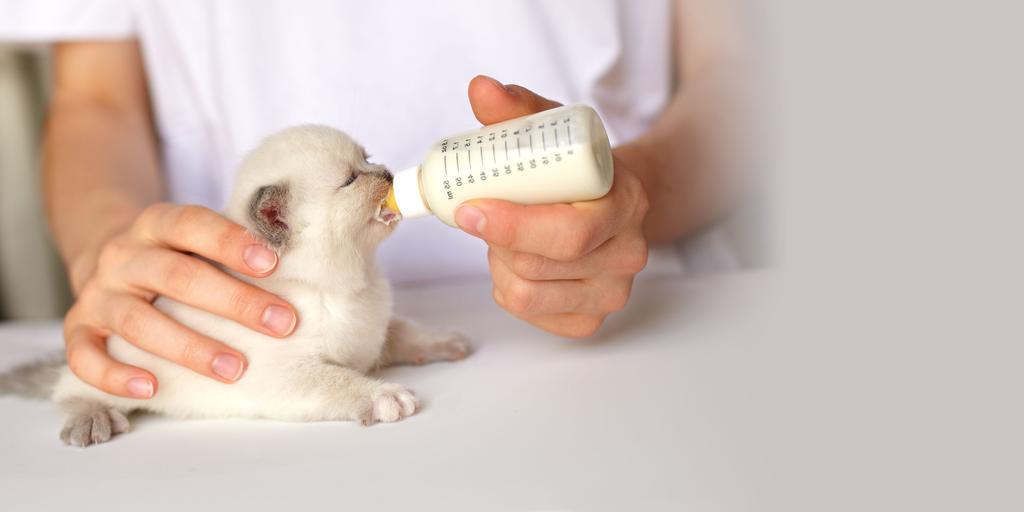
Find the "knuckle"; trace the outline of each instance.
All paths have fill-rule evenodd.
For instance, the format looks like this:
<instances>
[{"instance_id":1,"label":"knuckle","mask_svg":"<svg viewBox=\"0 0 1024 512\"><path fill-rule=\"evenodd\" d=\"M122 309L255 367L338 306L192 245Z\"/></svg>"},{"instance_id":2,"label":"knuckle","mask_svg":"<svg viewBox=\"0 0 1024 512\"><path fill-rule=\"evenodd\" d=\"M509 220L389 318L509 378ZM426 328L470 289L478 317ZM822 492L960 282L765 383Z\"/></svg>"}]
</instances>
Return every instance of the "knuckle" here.
<instances>
[{"instance_id":1,"label":"knuckle","mask_svg":"<svg viewBox=\"0 0 1024 512\"><path fill-rule=\"evenodd\" d=\"M101 296L100 286L95 276L90 278L84 283L77 299L66 315L66 325L73 318L77 319L87 309L96 304L101 304Z\"/></svg>"},{"instance_id":2,"label":"knuckle","mask_svg":"<svg viewBox=\"0 0 1024 512\"><path fill-rule=\"evenodd\" d=\"M545 260L542 256L528 253L514 253L512 260L512 269L514 273L521 277L528 279L538 279L544 275L546 265Z\"/></svg>"},{"instance_id":3,"label":"knuckle","mask_svg":"<svg viewBox=\"0 0 1024 512\"><path fill-rule=\"evenodd\" d=\"M629 294L627 291L615 291L617 292L607 294L605 297L602 309L603 311L608 313L620 311L628 304Z\"/></svg>"},{"instance_id":4,"label":"knuckle","mask_svg":"<svg viewBox=\"0 0 1024 512\"><path fill-rule=\"evenodd\" d=\"M557 334L567 337L577 339L584 339L596 334L603 322L603 317L583 317L561 328Z\"/></svg>"},{"instance_id":5,"label":"knuckle","mask_svg":"<svg viewBox=\"0 0 1024 512\"><path fill-rule=\"evenodd\" d=\"M256 318L262 311L262 305L264 301L259 293L242 285L238 285L231 293L228 303L231 311L236 314L238 319L243 319Z\"/></svg>"},{"instance_id":6,"label":"knuckle","mask_svg":"<svg viewBox=\"0 0 1024 512\"><path fill-rule=\"evenodd\" d=\"M111 328L127 339L132 340L137 340L138 336L145 330L145 325L148 314L147 307L140 305L123 306L115 311Z\"/></svg>"},{"instance_id":7,"label":"knuckle","mask_svg":"<svg viewBox=\"0 0 1024 512\"><path fill-rule=\"evenodd\" d=\"M103 368L97 380L100 388L106 391L112 391L118 389L118 384L115 372L112 365L106 364Z\"/></svg>"},{"instance_id":8,"label":"knuckle","mask_svg":"<svg viewBox=\"0 0 1024 512\"><path fill-rule=\"evenodd\" d=\"M620 264L622 270L629 274L636 274L643 270L647 265L649 254L647 244L642 241L633 247L627 250L623 255Z\"/></svg>"},{"instance_id":9,"label":"knuckle","mask_svg":"<svg viewBox=\"0 0 1024 512\"><path fill-rule=\"evenodd\" d=\"M207 216L209 210L205 207L197 205L182 205L177 208L176 221L177 223L187 225L193 225L204 220Z\"/></svg>"},{"instance_id":10,"label":"knuckle","mask_svg":"<svg viewBox=\"0 0 1024 512\"><path fill-rule=\"evenodd\" d=\"M634 213L642 218L646 215L650 207L649 199L639 178L635 176L630 176L630 187L631 191L630 198L631 202L634 206Z\"/></svg>"},{"instance_id":11,"label":"knuckle","mask_svg":"<svg viewBox=\"0 0 1024 512\"><path fill-rule=\"evenodd\" d=\"M188 237L191 232L198 226L202 225L204 220L207 218L209 210L204 207L196 205L185 205L183 206L178 206L170 222L170 232L174 238L180 240Z\"/></svg>"},{"instance_id":12,"label":"knuckle","mask_svg":"<svg viewBox=\"0 0 1024 512\"><path fill-rule=\"evenodd\" d=\"M490 228L492 231L491 237L498 246L509 248L513 248L517 247L520 239L518 221L511 220L503 224L499 223L496 227Z\"/></svg>"},{"instance_id":13,"label":"knuckle","mask_svg":"<svg viewBox=\"0 0 1024 512\"><path fill-rule=\"evenodd\" d=\"M632 173L624 172L615 176L615 187L619 187L621 201L626 202L633 207L631 211L642 216L646 214L649 208L649 200L643 184L639 177Z\"/></svg>"},{"instance_id":14,"label":"knuckle","mask_svg":"<svg viewBox=\"0 0 1024 512\"><path fill-rule=\"evenodd\" d=\"M536 303L536 294L533 286L526 282L517 280L508 285L507 289L503 292L505 303L505 307L514 313L522 314L530 312Z\"/></svg>"},{"instance_id":15,"label":"knuckle","mask_svg":"<svg viewBox=\"0 0 1024 512\"><path fill-rule=\"evenodd\" d=\"M642 189L638 191L636 200L635 201L635 209L636 215L640 218L644 218L650 210L650 203L648 198L645 192Z\"/></svg>"},{"instance_id":16,"label":"knuckle","mask_svg":"<svg viewBox=\"0 0 1024 512\"><path fill-rule=\"evenodd\" d=\"M214 237L214 242L216 254L221 255L222 260L227 260L228 255L241 254L241 249L236 248L239 243L243 229L234 225L230 225L218 230Z\"/></svg>"},{"instance_id":17,"label":"knuckle","mask_svg":"<svg viewBox=\"0 0 1024 512\"><path fill-rule=\"evenodd\" d=\"M106 295L93 280L84 286L77 299L65 315L64 324L65 337L70 338L71 333L76 329L84 327L100 328L104 323L105 310L107 306Z\"/></svg>"},{"instance_id":18,"label":"knuckle","mask_svg":"<svg viewBox=\"0 0 1024 512\"><path fill-rule=\"evenodd\" d=\"M132 225L132 229L137 232L147 231L148 227L153 225L154 221L160 216L163 205L158 203L149 206L143 209L135 219Z\"/></svg>"},{"instance_id":19,"label":"knuckle","mask_svg":"<svg viewBox=\"0 0 1024 512\"><path fill-rule=\"evenodd\" d=\"M122 237L115 237L102 246L97 258L97 269L101 270L119 267L128 260L128 253L130 252L129 245Z\"/></svg>"},{"instance_id":20,"label":"knuckle","mask_svg":"<svg viewBox=\"0 0 1024 512\"><path fill-rule=\"evenodd\" d=\"M70 355L70 351L73 335L81 325L82 307L80 297L68 310L65 315L62 327L62 333L68 350L67 354Z\"/></svg>"},{"instance_id":21,"label":"knuckle","mask_svg":"<svg viewBox=\"0 0 1024 512\"><path fill-rule=\"evenodd\" d=\"M168 264L164 270L163 282L167 294L177 296L187 296L193 289L198 279L201 269L201 264L195 259L188 257L184 257L179 260L175 260Z\"/></svg>"},{"instance_id":22,"label":"knuckle","mask_svg":"<svg viewBox=\"0 0 1024 512\"><path fill-rule=\"evenodd\" d=\"M595 229L591 226L582 226L576 229L569 230L563 238L561 243L556 252L560 260L567 261L575 260L585 255L589 252L591 242L595 233Z\"/></svg>"},{"instance_id":23,"label":"knuckle","mask_svg":"<svg viewBox=\"0 0 1024 512\"><path fill-rule=\"evenodd\" d=\"M500 264L500 259L496 253L495 249L489 246L487 253L488 266L493 270L499 262Z\"/></svg>"},{"instance_id":24,"label":"knuckle","mask_svg":"<svg viewBox=\"0 0 1024 512\"><path fill-rule=\"evenodd\" d=\"M172 211L173 206L165 203L156 203L145 208L136 218L132 226L132 232L139 236L150 238L153 232L170 211Z\"/></svg>"},{"instance_id":25,"label":"knuckle","mask_svg":"<svg viewBox=\"0 0 1024 512\"><path fill-rule=\"evenodd\" d=\"M85 358L79 357L75 357L73 361L69 357L68 365L73 374L83 381L104 391L110 392L114 389L111 385L112 378L110 369L105 365L101 367L87 366L84 364Z\"/></svg>"},{"instance_id":26,"label":"knuckle","mask_svg":"<svg viewBox=\"0 0 1024 512\"><path fill-rule=\"evenodd\" d=\"M179 357L179 362L187 367L199 369L203 367L202 356L205 352L204 347L204 343L200 340L194 337L190 337L184 340L180 348Z\"/></svg>"}]
</instances>

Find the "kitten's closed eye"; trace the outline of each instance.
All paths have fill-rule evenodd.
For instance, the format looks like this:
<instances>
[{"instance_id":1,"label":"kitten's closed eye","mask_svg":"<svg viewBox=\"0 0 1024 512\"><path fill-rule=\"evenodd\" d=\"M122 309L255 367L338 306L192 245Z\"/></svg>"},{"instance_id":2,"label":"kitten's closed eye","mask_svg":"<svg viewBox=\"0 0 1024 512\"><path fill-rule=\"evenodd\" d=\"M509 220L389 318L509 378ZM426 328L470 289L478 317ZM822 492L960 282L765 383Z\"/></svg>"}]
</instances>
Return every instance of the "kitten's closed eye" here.
<instances>
[{"instance_id":1,"label":"kitten's closed eye","mask_svg":"<svg viewBox=\"0 0 1024 512\"><path fill-rule=\"evenodd\" d=\"M343 188L348 186L352 184L357 178L359 173L353 172L346 180L344 183L339 186L339 188Z\"/></svg>"}]
</instances>

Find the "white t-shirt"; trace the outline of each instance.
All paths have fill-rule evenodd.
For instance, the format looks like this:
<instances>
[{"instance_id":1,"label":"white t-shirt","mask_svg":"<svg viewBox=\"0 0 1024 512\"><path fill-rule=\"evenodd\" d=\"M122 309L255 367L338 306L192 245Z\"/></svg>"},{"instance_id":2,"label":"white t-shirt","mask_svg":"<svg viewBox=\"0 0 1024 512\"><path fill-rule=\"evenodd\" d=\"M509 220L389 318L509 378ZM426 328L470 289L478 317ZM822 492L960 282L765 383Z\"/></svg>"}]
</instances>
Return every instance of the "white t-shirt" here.
<instances>
[{"instance_id":1,"label":"white t-shirt","mask_svg":"<svg viewBox=\"0 0 1024 512\"><path fill-rule=\"evenodd\" d=\"M371 160L397 170L415 165L434 141L445 135L478 126L465 95L470 78L485 73L507 83L516 83L563 103L587 103L603 117L613 144L628 141L645 131L663 110L670 95L672 70L671 1L579 0L502 2L481 0L430 2L394 0L355 1L235 0L0 0L0 39L37 41L136 38L141 42L171 199L222 209L232 185L235 167L245 152L270 133L294 124L323 123L348 132L372 154ZM403 283L486 274L485 244L432 218L404 221L380 249L379 258L391 280Z\"/></svg>"}]
</instances>

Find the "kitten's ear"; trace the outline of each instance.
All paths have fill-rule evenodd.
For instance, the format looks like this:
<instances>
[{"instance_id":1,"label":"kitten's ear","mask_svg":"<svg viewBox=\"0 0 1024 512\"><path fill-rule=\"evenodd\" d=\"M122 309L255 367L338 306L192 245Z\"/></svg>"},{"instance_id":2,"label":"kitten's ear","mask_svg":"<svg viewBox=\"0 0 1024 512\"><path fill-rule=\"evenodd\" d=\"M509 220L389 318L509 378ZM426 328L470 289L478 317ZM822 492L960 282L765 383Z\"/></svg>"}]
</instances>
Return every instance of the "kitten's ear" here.
<instances>
[{"instance_id":1,"label":"kitten's ear","mask_svg":"<svg viewBox=\"0 0 1024 512\"><path fill-rule=\"evenodd\" d=\"M259 234L265 238L274 248L281 248L288 243L291 233L287 218L289 202L289 187L286 183L264 186L254 193L249 206L249 216Z\"/></svg>"}]
</instances>

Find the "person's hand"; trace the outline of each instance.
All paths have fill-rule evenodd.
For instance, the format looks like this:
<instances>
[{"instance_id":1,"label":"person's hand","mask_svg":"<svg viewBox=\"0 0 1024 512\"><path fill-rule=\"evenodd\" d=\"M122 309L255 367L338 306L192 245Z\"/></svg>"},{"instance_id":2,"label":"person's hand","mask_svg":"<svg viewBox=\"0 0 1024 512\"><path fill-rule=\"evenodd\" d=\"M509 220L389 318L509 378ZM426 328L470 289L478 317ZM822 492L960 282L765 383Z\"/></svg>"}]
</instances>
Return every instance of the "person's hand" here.
<instances>
[{"instance_id":1,"label":"person's hand","mask_svg":"<svg viewBox=\"0 0 1024 512\"><path fill-rule=\"evenodd\" d=\"M143 211L129 229L112 237L96 251L94 270L78 289L78 299L65 317L64 334L69 368L84 381L110 394L135 398L151 398L156 392L158 382L151 372L115 361L106 352L106 338L114 332L142 349L224 383L236 382L245 371L246 361L243 354L222 343L190 330L156 309L151 302L159 295L214 313L271 336L285 337L295 329L297 317L292 307L276 296L232 277L190 253L218 262L233 270L254 277L263 277L272 273L278 262L277 255L244 228L203 207L166 204L156 204Z\"/></svg>"},{"instance_id":2,"label":"person's hand","mask_svg":"<svg viewBox=\"0 0 1024 512\"><path fill-rule=\"evenodd\" d=\"M493 296L499 305L517 317L551 333L571 337L586 337L596 332L607 315L624 307L629 298L634 277L646 264L648 247L641 227L648 208L647 197L640 181L616 155L613 186L606 196L597 200L567 204L525 206L498 200L471 200L460 206L456 213L456 221L463 230L486 241L489 246L489 264L494 285ZM487 125L553 108L560 105L517 85L505 86L490 77L478 76L471 81L469 88L470 103L478 120Z\"/></svg>"}]
</instances>

